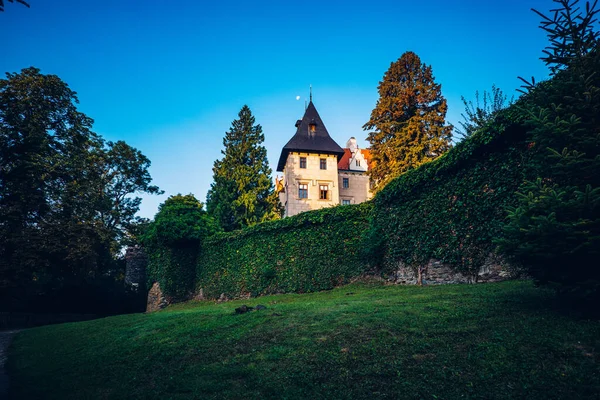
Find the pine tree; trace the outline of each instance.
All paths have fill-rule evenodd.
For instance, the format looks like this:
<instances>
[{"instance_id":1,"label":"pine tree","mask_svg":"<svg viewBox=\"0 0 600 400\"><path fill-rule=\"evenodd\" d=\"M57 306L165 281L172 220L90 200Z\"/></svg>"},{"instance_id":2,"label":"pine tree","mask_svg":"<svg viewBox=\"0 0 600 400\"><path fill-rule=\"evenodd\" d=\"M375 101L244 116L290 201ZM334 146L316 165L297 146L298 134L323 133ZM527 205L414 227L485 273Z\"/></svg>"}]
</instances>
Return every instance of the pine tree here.
<instances>
[{"instance_id":1,"label":"pine tree","mask_svg":"<svg viewBox=\"0 0 600 400\"><path fill-rule=\"evenodd\" d=\"M574 309L580 307L596 313L600 298L600 270L597 266L600 253L600 118L600 75L600 33L595 26L597 1L581 10L577 0L554 0L558 7L552 10L553 18L534 10L542 19L541 27L547 32L549 41L543 58L554 77L548 82L537 86L524 80L528 98L538 101L522 105L530 117L527 122L529 169L528 175L537 177L521 185L518 193L519 203L509 210L503 233L497 240L501 251L509 257L513 263L520 264L536 282L554 287L569 300L577 300L571 305Z\"/></svg>"},{"instance_id":2,"label":"pine tree","mask_svg":"<svg viewBox=\"0 0 600 400\"><path fill-rule=\"evenodd\" d=\"M441 85L435 83L431 67L424 64L416 54L410 51L405 53L388 69L378 87L380 97L369 121L362 128L371 131L367 139L371 145L371 153L374 161L369 172L377 190L381 189L390 180L406 171L436 158L449 149L452 130L452 126L444 124L447 107L446 99L441 94Z\"/></svg>"},{"instance_id":3,"label":"pine tree","mask_svg":"<svg viewBox=\"0 0 600 400\"><path fill-rule=\"evenodd\" d=\"M213 169L213 182L207 196L207 210L220 225L224 231L229 231L252 225L267 220L279 218L281 208L271 180L271 170L268 164L266 149L262 144L264 140L261 126L257 125L249 107L244 105L238 115L238 119L234 120L230 129L223 140L224 150L220 151L224 157L220 160L215 161Z\"/></svg>"}]
</instances>

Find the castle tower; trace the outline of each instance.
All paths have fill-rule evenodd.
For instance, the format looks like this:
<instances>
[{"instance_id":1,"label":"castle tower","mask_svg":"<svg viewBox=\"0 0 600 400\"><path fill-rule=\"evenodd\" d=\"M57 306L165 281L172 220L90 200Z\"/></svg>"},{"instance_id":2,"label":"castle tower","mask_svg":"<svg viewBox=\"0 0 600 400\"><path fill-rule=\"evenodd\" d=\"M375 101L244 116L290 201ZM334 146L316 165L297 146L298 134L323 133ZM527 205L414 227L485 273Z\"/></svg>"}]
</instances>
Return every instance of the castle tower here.
<instances>
[{"instance_id":1,"label":"castle tower","mask_svg":"<svg viewBox=\"0 0 600 400\"><path fill-rule=\"evenodd\" d=\"M302 212L340 204L338 170L338 164L345 152L330 136L311 99L306 109L303 118L295 123L297 129L295 134L283 148L278 162L277 171L283 172L284 190L280 192L280 199L285 209L285 216L292 216Z\"/></svg>"}]
</instances>

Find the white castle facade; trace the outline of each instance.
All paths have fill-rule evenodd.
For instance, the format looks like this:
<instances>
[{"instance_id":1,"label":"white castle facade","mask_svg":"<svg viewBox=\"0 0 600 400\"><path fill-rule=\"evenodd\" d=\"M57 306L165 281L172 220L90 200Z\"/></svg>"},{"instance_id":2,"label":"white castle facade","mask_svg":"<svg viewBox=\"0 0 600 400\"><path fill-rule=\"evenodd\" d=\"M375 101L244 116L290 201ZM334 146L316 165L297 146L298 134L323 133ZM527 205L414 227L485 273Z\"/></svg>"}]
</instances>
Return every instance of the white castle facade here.
<instances>
[{"instance_id":1,"label":"white castle facade","mask_svg":"<svg viewBox=\"0 0 600 400\"><path fill-rule=\"evenodd\" d=\"M296 122L297 132L284 147L278 162L277 171L283 172L283 178L275 181L280 200L285 210L285 216L291 216L307 211L338 205L358 204L371 198L370 180L367 174L370 162L370 154L368 149L359 149L355 138L350 138L346 144L346 148L341 148L330 136L311 100L302 119Z\"/></svg>"}]
</instances>

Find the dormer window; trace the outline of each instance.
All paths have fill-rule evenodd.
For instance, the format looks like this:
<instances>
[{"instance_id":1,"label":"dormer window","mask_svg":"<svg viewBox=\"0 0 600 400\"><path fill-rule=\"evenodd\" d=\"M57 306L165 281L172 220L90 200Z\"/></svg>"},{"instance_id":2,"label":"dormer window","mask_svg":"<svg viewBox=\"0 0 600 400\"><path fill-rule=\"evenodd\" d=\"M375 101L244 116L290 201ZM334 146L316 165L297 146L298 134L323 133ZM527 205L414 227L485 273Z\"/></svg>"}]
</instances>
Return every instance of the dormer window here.
<instances>
[{"instance_id":1,"label":"dormer window","mask_svg":"<svg viewBox=\"0 0 600 400\"><path fill-rule=\"evenodd\" d=\"M314 118L309 124L309 132L311 133L315 133L316 131L316 125L317 125L315 121L314 122Z\"/></svg>"}]
</instances>

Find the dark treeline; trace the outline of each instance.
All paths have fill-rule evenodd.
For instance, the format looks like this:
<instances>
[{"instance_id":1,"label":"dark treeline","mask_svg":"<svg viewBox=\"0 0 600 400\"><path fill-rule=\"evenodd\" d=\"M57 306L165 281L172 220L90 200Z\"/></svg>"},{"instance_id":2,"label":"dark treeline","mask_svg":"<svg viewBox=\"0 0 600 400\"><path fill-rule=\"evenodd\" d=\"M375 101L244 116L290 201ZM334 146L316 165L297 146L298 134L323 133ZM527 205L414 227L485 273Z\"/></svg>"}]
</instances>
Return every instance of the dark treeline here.
<instances>
[{"instance_id":1,"label":"dark treeline","mask_svg":"<svg viewBox=\"0 0 600 400\"><path fill-rule=\"evenodd\" d=\"M148 169L150 162L142 153L123 142L108 142L92 131L93 120L77 110L77 95L56 75L45 75L32 66L17 73L9 73L0 82L0 305L3 311L112 313L134 311L134 296L123 287L124 261L121 256L123 247L132 241L141 222L136 216L141 200L131 194L140 193L159 193L159 189L152 185Z\"/></svg>"}]
</instances>

